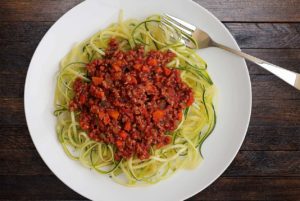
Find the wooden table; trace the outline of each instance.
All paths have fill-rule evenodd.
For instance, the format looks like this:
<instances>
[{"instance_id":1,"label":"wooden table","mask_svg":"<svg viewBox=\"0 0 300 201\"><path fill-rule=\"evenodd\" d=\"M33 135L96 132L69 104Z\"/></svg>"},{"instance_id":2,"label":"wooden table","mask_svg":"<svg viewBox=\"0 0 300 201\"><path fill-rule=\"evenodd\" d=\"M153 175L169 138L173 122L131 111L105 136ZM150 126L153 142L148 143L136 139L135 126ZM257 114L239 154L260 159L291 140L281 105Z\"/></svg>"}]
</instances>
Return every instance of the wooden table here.
<instances>
[{"instance_id":1,"label":"wooden table","mask_svg":"<svg viewBox=\"0 0 300 201\"><path fill-rule=\"evenodd\" d=\"M77 0L21 0L8 0L0 2L0 124L0 200L7 200L84 200L85 198L79 195L62 183L47 167L38 154L31 140L25 121L23 101L23 91L26 73L32 55L42 37L53 23L65 12L81 1ZM252 83L253 97L252 117L247 135L242 147L234 161L221 177L210 186L202 192L189 199L190 200L300 200L300 92L287 85L272 75L253 64L248 63ZM292 70L300 72L300 0L195 0L216 15L226 26L234 36L242 49L246 52Z\"/></svg>"}]
</instances>

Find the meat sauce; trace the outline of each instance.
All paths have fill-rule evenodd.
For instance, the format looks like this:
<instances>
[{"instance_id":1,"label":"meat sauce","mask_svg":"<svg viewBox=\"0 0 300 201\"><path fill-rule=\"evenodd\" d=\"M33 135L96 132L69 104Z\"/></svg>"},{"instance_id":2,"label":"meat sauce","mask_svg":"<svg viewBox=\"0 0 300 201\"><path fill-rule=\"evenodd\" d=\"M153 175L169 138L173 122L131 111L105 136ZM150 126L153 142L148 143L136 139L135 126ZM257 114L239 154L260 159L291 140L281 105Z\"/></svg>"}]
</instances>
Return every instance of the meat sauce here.
<instances>
[{"instance_id":1,"label":"meat sauce","mask_svg":"<svg viewBox=\"0 0 300 201\"><path fill-rule=\"evenodd\" d=\"M145 53L143 47L127 51L121 51L116 40L112 39L109 43L103 59L97 59L86 65L89 80L90 78L91 82L85 82L81 78L77 78L74 83L73 88L75 94L69 105L70 111L80 111L79 123L82 130L86 131L91 139L108 144L112 144L116 146L115 159L119 161L122 157L127 159L134 155L142 160L150 157L150 147L159 148L172 142L172 138L167 133L176 129L183 117L182 110L194 103L194 98L192 90L180 79L180 71L175 69L171 69L165 66L176 56L173 52L152 51Z\"/></svg>"}]
</instances>

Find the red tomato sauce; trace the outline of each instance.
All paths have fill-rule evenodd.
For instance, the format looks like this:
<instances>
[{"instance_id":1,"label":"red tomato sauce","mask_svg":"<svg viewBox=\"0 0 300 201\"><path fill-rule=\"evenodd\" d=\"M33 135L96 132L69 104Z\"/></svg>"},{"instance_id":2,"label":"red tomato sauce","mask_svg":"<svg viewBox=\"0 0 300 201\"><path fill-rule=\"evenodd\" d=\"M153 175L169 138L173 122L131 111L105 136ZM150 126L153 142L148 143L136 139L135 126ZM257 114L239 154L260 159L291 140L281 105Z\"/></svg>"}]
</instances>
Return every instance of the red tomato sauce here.
<instances>
[{"instance_id":1,"label":"red tomato sauce","mask_svg":"<svg viewBox=\"0 0 300 201\"><path fill-rule=\"evenodd\" d=\"M143 47L127 51L121 51L116 40L112 39L110 42L103 59L97 59L86 65L88 76L92 82L85 82L81 78L77 78L74 83L73 88L75 94L69 105L71 111L80 111L79 120L81 129L87 132L90 138L97 141L115 145L116 149L115 156L116 161L122 158L127 159L134 155L141 159L146 159L150 157L150 147L159 148L172 142L171 135L167 135L168 131L174 131L183 117L182 112L185 108L192 104L194 100L192 89L187 86L180 78L180 71L175 69L171 69L165 66L176 56L171 52L152 51L145 53Z\"/></svg>"}]
</instances>

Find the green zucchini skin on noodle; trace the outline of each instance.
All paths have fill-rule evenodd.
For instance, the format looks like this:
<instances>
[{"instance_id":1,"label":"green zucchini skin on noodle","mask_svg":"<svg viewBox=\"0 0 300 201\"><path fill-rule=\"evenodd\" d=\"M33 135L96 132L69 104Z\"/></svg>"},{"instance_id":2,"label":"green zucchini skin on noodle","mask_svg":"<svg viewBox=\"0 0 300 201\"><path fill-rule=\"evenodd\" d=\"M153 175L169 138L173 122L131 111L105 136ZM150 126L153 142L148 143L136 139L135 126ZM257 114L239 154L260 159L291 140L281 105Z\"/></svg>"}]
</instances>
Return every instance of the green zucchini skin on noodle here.
<instances>
[{"instance_id":1,"label":"green zucchini skin on noodle","mask_svg":"<svg viewBox=\"0 0 300 201\"><path fill-rule=\"evenodd\" d=\"M202 159L201 150L202 145L207 138L213 131L216 125L216 111L213 103L213 99L215 92L215 86L207 71L207 65L195 51L184 46L180 41L180 36L176 39L170 37L172 30L160 25L161 16L157 15L150 16L145 21L129 20L123 21L121 13L118 22L113 24L97 33L90 38L75 46L61 61L57 79L54 104L55 106L54 114L57 118L56 130L58 139L62 146L67 156L74 160L78 160L82 164L87 167L92 169L101 174L107 174L117 183L127 186L145 185L154 184L169 177L180 169L188 169L195 168ZM168 64L168 68L175 68L180 70L182 80L192 88L194 93L195 101L192 105L183 111L183 117L177 129L167 135L172 136L172 143L159 149L152 149L150 158L142 161L135 157L125 160L115 161L114 154L116 148L111 145L100 142L96 142L90 139L85 132L80 129L78 121L78 113L69 111L68 107L69 103L73 96L72 85L76 78L80 77L87 82L90 82L85 66L93 60L98 58L102 58L108 42L111 37L117 38L120 42L120 48L126 51L141 45L145 47L145 52L152 50L171 51L178 56ZM180 31L174 28L174 30L179 36Z\"/></svg>"}]
</instances>

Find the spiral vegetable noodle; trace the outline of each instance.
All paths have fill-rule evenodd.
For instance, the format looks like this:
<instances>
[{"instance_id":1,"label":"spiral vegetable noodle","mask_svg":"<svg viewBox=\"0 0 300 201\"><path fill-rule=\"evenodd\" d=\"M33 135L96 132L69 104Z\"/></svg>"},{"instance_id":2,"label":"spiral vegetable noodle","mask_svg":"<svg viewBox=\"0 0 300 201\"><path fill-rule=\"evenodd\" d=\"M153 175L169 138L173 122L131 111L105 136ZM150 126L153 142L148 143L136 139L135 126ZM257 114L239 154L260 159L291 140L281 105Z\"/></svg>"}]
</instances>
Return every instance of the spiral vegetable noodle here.
<instances>
[{"instance_id":1,"label":"spiral vegetable noodle","mask_svg":"<svg viewBox=\"0 0 300 201\"><path fill-rule=\"evenodd\" d=\"M191 169L196 167L202 159L201 150L201 146L205 140L213 132L216 122L216 115L213 103L213 99L215 91L214 85L207 71L207 65L195 51L185 46L182 42L180 31L175 28L161 23L161 16L157 15L150 16L143 21L139 21L134 19L123 21L121 12L118 22L113 24L97 33L90 38L77 45L65 56L61 62L59 71L57 75L57 80L55 96L55 109L54 113L57 118L57 123L56 130L59 141L68 157L74 160L77 160L85 166L94 170L101 174L107 174L115 181L123 185L129 186L153 184L169 177L175 172L180 169ZM81 129L78 122L79 112L69 110L69 103L74 96L73 83L79 76L83 81L90 82L90 80L87 76L86 64L96 59L103 58L106 49L111 38L115 38L120 41L119 48L125 51L133 49L139 46L143 46L146 53L152 50L171 51L177 55L171 62L166 65L170 68L175 68L181 70L181 78L193 91L195 99L194 103L183 111L183 118L176 130L170 133L173 142L158 149L151 149L150 158L145 160L141 160L134 156L129 159L122 159L118 161L114 159L114 155L116 148L114 145L94 141L90 139L86 132ZM191 41L197 45L191 37Z\"/></svg>"}]
</instances>

